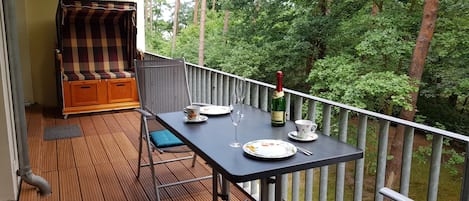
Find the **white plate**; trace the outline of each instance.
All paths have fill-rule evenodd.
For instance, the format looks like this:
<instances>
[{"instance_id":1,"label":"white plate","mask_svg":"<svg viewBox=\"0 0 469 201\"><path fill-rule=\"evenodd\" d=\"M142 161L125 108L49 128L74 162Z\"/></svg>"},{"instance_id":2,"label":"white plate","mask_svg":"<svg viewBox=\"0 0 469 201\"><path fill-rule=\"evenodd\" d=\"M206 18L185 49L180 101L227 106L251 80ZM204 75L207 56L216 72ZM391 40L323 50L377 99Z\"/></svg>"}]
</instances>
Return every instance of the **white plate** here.
<instances>
[{"instance_id":1,"label":"white plate","mask_svg":"<svg viewBox=\"0 0 469 201\"><path fill-rule=\"evenodd\" d=\"M243 145L243 149L246 154L256 157L260 158L269 159L279 159L289 157L293 155L297 152L297 147L292 144L288 142L280 140L264 139L260 139L262 140L257 140L249 142Z\"/></svg>"},{"instance_id":2,"label":"white plate","mask_svg":"<svg viewBox=\"0 0 469 201\"><path fill-rule=\"evenodd\" d=\"M204 122L209 119L208 118L208 117L203 115L199 115L199 118L197 119L192 120L188 120L187 117L184 117L184 122L189 123L194 123Z\"/></svg>"},{"instance_id":3,"label":"white plate","mask_svg":"<svg viewBox=\"0 0 469 201\"><path fill-rule=\"evenodd\" d=\"M204 106L200 108L200 112L201 114L210 115L218 115L227 114L231 112L231 108L228 106L223 106L212 105L208 106Z\"/></svg>"},{"instance_id":4,"label":"white plate","mask_svg":"<svg viewBox=\"0 0 469 201\"><path fill-rule=\"evenodd\" d=\"M306 138L299 138L297 135L297 131L292 131L288 133L288 137L295 140L300 141L313 141L317 139L318 137L318 135L317 134L312 132L309 134L308 134Z\"/></svg>"}]
</instances>

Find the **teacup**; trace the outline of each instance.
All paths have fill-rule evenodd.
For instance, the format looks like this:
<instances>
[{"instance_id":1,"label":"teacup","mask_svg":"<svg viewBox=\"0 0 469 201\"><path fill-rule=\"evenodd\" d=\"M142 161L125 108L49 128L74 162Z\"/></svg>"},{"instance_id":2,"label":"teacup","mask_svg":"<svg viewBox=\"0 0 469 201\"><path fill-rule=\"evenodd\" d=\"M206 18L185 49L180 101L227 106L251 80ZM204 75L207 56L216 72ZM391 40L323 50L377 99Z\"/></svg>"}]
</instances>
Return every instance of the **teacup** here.
<instances>
[{"instance_id":1,"label":"teacup","mask_svg":"<svg viewBox=\"0 0 469 201\"><path fill-rule=\"evenodd\" d=\"M185 108L184 109L185 115L187 120L191 121L192 120L198 120L200 115L200 106L194 105L190 105Z\"/></svg>"},{"instance_id":2,"label":"teacup","mask_svg":"<svg viewBox=\"0 0 469 201\"><path fill-rule=\"evenodd\" d=\"M308 137L311 134L309 133L314 133L317 127L317 124L310 120L296 120L295 123L297 130L297 138L303 139Z\"/></svg>"}]
</instances>

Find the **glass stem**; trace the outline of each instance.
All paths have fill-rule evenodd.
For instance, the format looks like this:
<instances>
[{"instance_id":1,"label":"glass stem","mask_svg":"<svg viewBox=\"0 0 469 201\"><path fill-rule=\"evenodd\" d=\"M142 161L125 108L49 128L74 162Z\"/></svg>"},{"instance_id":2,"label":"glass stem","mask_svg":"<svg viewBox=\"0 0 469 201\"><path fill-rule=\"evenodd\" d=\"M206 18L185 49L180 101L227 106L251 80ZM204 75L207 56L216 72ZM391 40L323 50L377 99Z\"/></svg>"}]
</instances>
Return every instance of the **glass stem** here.
<instances>
[{"instance_id":1,"label":"glass stem","mask_svg":"<svg viewBox=\"0 0 469 201\"><path fill-rule=\"evenodd\" d=\"M238 143L237 128L238 126L235 126L235 143Z\"/></svg>"}]
</instances>

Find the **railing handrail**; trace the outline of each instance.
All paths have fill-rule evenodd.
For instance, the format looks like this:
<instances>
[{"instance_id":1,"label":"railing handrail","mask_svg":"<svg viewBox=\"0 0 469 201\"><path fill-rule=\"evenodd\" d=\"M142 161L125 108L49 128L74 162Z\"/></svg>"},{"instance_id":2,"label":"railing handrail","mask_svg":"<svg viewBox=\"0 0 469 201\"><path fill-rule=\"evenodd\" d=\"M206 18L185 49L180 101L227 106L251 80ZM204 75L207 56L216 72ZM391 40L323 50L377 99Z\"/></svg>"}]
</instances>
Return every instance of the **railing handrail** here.
<instances>
[{"instance_id":1,"label":"railing handrail","mask_svg":"<svg viewBox=\"0 0 469 201\"><path fill-rule=\"evenodd\" d=\"M285 92L292 94L309 99L323 103L341 108L347 109L347 110L363 114L380 119L386 120L392 122L407 126L421 130L431 132L441 136L450 138L469 143L469 136L464 135L441 129L418 123L410 121L387 115L355 107L336 102L322 98L314 96L297 91L286 88L283 88ZM236 78L243 78L233 74L210 68L202 66L188 62L185 63L188 65L217 73ZM262 86L274 89L275 87L274 85L251 79L247 78L246 77L246 81ZM169 58L167 57L147 52L145 53L158 57L165 58Z\"/></svg>"}]
</instances>

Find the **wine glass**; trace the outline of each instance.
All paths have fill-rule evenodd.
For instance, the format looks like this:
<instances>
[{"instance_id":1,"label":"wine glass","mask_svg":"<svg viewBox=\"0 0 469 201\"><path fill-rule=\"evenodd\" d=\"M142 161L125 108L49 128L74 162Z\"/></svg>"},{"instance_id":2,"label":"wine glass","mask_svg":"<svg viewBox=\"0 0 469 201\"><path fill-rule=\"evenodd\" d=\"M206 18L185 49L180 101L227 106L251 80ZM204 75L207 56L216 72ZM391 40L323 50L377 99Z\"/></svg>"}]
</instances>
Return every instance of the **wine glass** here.
<instances>
[{"instance_id":1,"label":"wine glass","mask_svg":"<svg viewBox=\"0 0 469 201\"><path fill-rule=\"evenodd\" d=\"M241 104L242 102L243 104L246 93L246 80L245 78L242 78L235 80L235 86L234 90L235 96L236 96L241 99Z\"/></svg>"},{"instance_id":2,"label":"wine glass","mask_svg":"<svg viewBox=\"0 0 469 201\"><path fill-rule=\"evenodd\" d=\"M237 132L239 124L243 118L244 117L243 110L243 103L245 96L245 80L243 79L241 80L235 80L235 86L231 99L230 106L232 110L230 114L232 122L234 126L235 130L235 141L231 143L230 144L231 147L240 147L241 145L238 140L238 134Z\"/></svg>"},{"instance_id":3,"label":"wine glass","mask_svg":"<svg viewBox=\"0 0 469 201\"><path fill-rule=\"evenodd\" d=\"M235 134L235 141L229 144L232 147L240 147L241 145L238 140L238 135L237 131L239 124L241 121L243 117L243 110L241 98L236 95L236 93L233 93L230 108L231 106L232 110L230 114L232 122L233 126L234 124Z\"/></svg>"}]
</instances>

